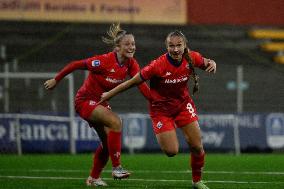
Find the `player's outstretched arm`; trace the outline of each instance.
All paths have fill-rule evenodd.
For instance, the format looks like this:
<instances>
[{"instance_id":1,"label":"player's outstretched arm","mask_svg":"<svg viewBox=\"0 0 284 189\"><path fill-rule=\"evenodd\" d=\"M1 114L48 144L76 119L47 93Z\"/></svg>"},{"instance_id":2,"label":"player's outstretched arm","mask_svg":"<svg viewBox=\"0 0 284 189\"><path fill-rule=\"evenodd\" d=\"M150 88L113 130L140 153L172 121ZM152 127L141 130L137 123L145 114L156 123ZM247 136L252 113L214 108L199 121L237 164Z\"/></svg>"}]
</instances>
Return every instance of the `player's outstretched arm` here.
<instances>
[{"instance_id":1,"label":"player's outstretched arm","mask_svg":"<svg viewBox=\"0 0 284 189\"><path fill-rule=\"evenodd\" d=\"M122 83L111 90L102 94L101 99L102 100L98 103L101 103L110 99L115 96L119 93L124 91L136 85L138 85L143 82L142 78L140 77L140 73L137 73L134 77Z\"/></svg>"},{"instance_id":2,"label":"player's outstretched arm","mask_svg":"<svg viewBox=\"0 0 284 189\"><path fill-rule=\"evenodd\" d=\"M47 90L50 90L56 87L56 86L59 82L60 81L67 75L75 70L82 69L87 69L85 62L85 60L80 60L78 61L74 61L66 65L55 77L55 78L45 81L44 86Z\"/></svg>"}]
</instances>

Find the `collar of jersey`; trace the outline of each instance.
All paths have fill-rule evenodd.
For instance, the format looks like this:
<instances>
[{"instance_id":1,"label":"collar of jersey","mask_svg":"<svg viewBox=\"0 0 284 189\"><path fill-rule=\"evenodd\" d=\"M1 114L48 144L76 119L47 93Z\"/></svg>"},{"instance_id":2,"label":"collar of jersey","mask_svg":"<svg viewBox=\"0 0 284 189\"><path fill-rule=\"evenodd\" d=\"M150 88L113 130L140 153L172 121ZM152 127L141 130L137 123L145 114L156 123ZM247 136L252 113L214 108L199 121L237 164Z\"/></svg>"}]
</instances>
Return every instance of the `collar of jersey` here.
<instances>
[{"instance_id":1,"label":"collar of jersey","mask_svg":"<svg viewBox=\"0 0 284 189\"><path fill-rule=\"evenodd\" d=\"M172 58L169 54L168 52L166 55L166 56L168 60L173 66L178 67L182 64L182 59L181 61L177 61Z\"/></svg>"},{"instance_id":2,"label":"collar of jersey","mask_svg":"<svg viewBox=\"0 0 284 189\"><path fill-rule=\"evenodd\" d=\"M126 64L120 64L118 59L117 54L118 53L114 52L116 61L119 66L122 67Z\"/></svg>"}]
</instances>

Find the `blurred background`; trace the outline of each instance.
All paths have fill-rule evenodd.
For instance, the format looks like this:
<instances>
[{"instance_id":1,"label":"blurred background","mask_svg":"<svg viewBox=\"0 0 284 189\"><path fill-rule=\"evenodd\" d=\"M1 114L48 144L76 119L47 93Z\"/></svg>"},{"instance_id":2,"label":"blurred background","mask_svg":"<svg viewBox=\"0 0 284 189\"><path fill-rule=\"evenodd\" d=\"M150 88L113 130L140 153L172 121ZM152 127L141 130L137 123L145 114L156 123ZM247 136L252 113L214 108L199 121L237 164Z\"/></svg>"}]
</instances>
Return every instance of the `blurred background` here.
<instances>
[{"instance_id":1,"label":"blurred background","mask_svg":"<svg viewBox=\"0 0 284 189\"><path fill-rule=\"evenodd\" d=\"M168 33L175 30L180 30L188 37L190 49L200 52L205 57L215 60L217 64L217 74L209 75L203 71L198 71L200 79L200 92L193 97L199 113L204 145L207 151L232 152L239 154L243 152L283 152L284 148L284 7L284 0L238 0L142 0L84 0L80 1L72 0L57 1L53 0L0 0L0 43L1 47L0 74L0 153L57 153L66 152L75 153L92 151L99 143L98 136L74 113L73 100L74 96L88 74L82 70L69 75L54 91L45 91L43 84L45 80L54 77L57 72L72 60L83 59L98 54L102 54L113 50L102 42L101 37L105 35L111 23L121 22L122 28L135 35L137 50L135 56L142 68L153 59L166 52L164 42ZM124 123L123 150L133 153L140 152L160 151L153 134L146 101L136 87L119 95L111 100L113 111L120 114ZM181 139L181 151L187 151L186 142Z\"/></svg>"}]
</instances>

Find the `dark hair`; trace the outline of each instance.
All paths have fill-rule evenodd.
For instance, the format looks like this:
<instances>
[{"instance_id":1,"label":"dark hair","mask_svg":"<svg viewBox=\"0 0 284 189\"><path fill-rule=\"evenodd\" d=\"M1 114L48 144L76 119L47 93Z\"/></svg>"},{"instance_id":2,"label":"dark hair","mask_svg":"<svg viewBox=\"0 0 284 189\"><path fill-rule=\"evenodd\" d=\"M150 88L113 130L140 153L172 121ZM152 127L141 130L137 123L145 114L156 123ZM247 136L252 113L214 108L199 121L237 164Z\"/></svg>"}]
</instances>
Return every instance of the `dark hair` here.
<instances>
[{"instance_id":1,"label":"dark hair","mask_svg":"<svg viewBox=\"0 0 284 189\"><path fill-rule=\"evenodd\" d=\"M185 43L186 48L184 50L183 56L186 60L188 63L189 68L192 70L192 76L194 80L193 95L197 92L199 91L199 78L195 71L193 63L191 58L189 54L189 50L190 51L188 47L187 46L188 41L184 34L180 31L176 30L177 31L172 32L167 35L166 41L165 42L167 47L167 39L171 37L176 36L183 38L183 39Z\"/></svg>"},{"instance_id":2,"label":"dark hair","mask_svg":"<svg viewBox=\"0 0 284 189\"><path fill-rule=\"evenodd\" d=\"M124 36L128 34L133 35L129 33L125 30L121 29L120 24L121 23L115 23L117 24L112 24L107 32L107 37L102 37L102 41L107 44L110 45L112 45L114 47L118 46L119 43Z\"/></svg>"}]
</instances>

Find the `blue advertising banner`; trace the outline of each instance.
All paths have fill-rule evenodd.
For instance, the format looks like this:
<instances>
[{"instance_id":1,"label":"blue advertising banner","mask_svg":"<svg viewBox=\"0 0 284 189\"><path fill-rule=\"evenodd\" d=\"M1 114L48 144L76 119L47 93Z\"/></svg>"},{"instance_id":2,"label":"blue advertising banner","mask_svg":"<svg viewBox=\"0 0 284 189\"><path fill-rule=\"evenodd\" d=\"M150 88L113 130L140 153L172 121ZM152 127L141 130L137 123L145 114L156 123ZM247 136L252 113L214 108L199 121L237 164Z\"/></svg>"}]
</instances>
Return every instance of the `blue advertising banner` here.
<instances>
[{"instance_id":1,"label":"blue advertising banner","mask_svg":"<svg viewBox=\"0 0 284 189\"><path fill-rule=\"evenodd\" d=\"M202 133L202 138L205 149L209 151L235 151L235 148L239 145L242 151L262 151L270 149L284 149L284 113L272 113L270 114L204 114L199 116L199 122ZM16 152L20 141L20 146L23 153L66 153L70 152L70 120L66 117L60 119L54 118L43 119L26 117L22 115L10 114L7 116L0 114L0 153L9 153ZM132 152L135 151L161 151L152 129L152 124L148 115L144 114L121 114L123 125L123 136L122 138L123 150ZM73 136L77 153L94 151L101 142L94 129L90 128L86 122L80 118L76 118L73 128ZM181 152L188 151L188 146L180 130L177 130L177 135L179 140Z\"/></svg>"},{"instance_id":2,"label":"blue advertising banner","mask_svg":"<svg viewBox=\"0 0 284 189\"><path fill-rule=\"evenodd\" d=\"M39 153L43 152L48 153L55 153L70 152L70 121L63 121L60 119L52 119L55 116L51 116L51 120L44 117L44 119L40 119L41 116L35 119L30 117L20 116L22 118L18 118L15 114L15 118L11 118L11 113L7 119L4 115L0 117L0 152L17 152L17 128L19 130L22 151L28 153ZM100 142L99 138L94 130L90 128L86 122L78 118L76 118L74 126L74 138L77 152L82 152L94 150L96 149Z\"/></svg>"},{"instance_id":3,"label":"blue advertising banner","mask_svg":"<svg viewBox=\"0 0 284 189\"><path fill-rule=\"evenodd\" d=\"M267 116L265 124L266 129L267 137L266 136L268 146L272 148L284 148L284 114L280 113L272 113Z\"/></svg>"}]
</instances>

